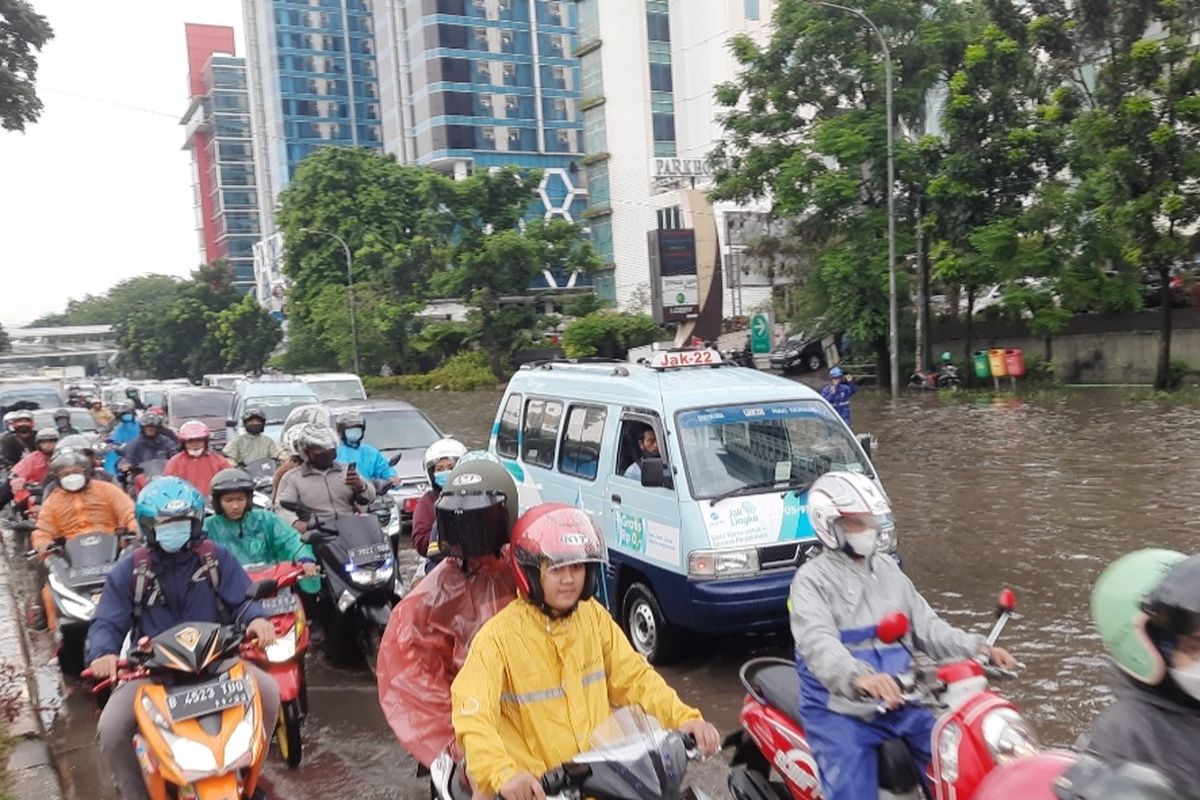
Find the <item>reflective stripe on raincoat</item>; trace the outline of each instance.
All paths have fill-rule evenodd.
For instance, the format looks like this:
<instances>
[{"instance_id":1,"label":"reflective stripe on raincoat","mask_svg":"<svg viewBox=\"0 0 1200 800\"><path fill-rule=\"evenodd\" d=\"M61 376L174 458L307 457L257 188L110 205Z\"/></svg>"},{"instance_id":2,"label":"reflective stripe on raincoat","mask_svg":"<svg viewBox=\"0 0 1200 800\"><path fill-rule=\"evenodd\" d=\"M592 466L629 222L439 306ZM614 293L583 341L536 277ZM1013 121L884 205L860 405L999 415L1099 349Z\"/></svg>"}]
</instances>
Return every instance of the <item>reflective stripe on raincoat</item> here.
<instances>
[{"instance_id":1,"label":"reflective stripe on raincoat","mask_svg":"<svg viewBox=\"0 0 1200 800\"><path fill-rule=\"evenodd\" d=\"M565 620L552 621L528 601L517 600L494 617L476 634L465 663L452 686L454 732L465 756L468 771L483 793L493 795L515 775L524 772L537 776L586 750L592 732L611 716L613 708L636 704L670 730L702 716L699 711L682 703L676 693L632 647L609 613L595 599L584 602Z\"/></svg>"}]
</instances>

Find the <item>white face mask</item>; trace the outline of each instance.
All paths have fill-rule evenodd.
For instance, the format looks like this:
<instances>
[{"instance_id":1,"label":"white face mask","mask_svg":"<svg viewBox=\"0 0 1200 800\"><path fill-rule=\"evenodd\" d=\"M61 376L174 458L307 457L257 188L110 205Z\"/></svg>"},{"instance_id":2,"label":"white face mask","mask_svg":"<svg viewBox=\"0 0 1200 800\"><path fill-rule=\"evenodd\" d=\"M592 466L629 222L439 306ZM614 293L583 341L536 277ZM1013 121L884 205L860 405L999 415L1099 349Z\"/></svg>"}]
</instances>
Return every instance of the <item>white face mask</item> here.
<instances>
[{"instance_id":1,"label":"white face mask","mask_svg":"<svg viewBox=\"0 0 1200 800\"><path fill-rule=\"evenodd\" d=\"M196 457L201 456L204 452L205 448L203 447L189 447L185 449L189 456Z\"/></svg>"},{"instance_id":2,"label":"white face mask","mask_svg":"<svg viewBox=\"0 0 1200 800\"><path fill-rule=\"evenodd\" d=\"M73 492L80 491L86 484L87 479L85 475L81 473L75 473L64 476L60 480L60 486L64 489Z\"/></svg>"},{"instance_id":3,"label":"white face mask","mask_svg":"<svg viewBox=\"0 0 1200 800\"><path fill-rule=\"evenodd\" d=\"M1172 678L1183 691L1194 699L1200 700L1200 661L1183 668L1171 668L1169 671Z\"/></svg>"},{"instance_id":4,"label":"white face mask","mask_svg":"<svg viewBox=\"0 0 1200 800\"><path fill-rule=\"evenodd\" d=\"M871 555L875 551L878 535L877 529L871 529L871 530L859 533L849 533L845 534L846 543L849 547L856 555L864 557Z\"/></svg>"}]
</instances>

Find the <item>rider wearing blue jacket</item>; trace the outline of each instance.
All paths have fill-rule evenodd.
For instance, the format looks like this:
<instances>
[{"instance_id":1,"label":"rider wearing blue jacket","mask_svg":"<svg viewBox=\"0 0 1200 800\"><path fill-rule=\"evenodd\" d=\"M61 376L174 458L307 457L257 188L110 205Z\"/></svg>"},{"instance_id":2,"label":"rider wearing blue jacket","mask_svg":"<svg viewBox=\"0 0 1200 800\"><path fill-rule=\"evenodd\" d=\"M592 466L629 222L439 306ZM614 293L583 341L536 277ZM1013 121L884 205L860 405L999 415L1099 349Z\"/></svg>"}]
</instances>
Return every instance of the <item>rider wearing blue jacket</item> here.
<instances>
[{"instance_id":1,"label":"rider wearing blue jacket","mask_svg":"<svg viewBox=\"0 0 1200 800\"><path fill-rule=\"evenodd\" d=\"M275 631L260 603L245 598L251 581L230 551L211 543L201 546L204 499L196 489L180 478L165 477L151 482L139 495L136 507L137 522L148 545L128 557L121 558L108 575L88 640L88 656L96 679L116 676L118 655L128 634L135 640L142 635L153 637L175 626L190 621L219 623L248 622L247 629L263 646L275 640ZM98 732L101 752L114 774L123 799L147 798L142 772L131 742L137 727L133 706L136 689L143 681L134 680L117 686L99 719ZM279 706L278 687L274 680L251 664L245 666L253 674L262 699L264 720L275 721ZM138 603L135 573L144 577L142 596Z\"/></svg>"},{"instance_id":2,"label":"rider wearing blue jacket","mask_svg":"<svg viewBox=\"0 0 1200 800\"><path fill-rule=\"evenodd\" d=\"M395 471L386 458L379 450L363 441L366 424L361 412L347 411L339 416L337 425L340 441L337 449L336 460L346 465L355 464L360 477L369 481L387 480L395 484L398 480Z\"/></svg>"},{"instance_id":3,"label":"rider wearing blue jacket","mask_svg":"<svg viewBox=\"0 0 1200 800\"><path fill-rule=\"evenodd\" d=\"M135 468L147 462L158 460L165 462L178 452L179 446L177 441L163 433L165 424L161 416L152 412L145 412L139 420L140 434L122 448L121 457Z\"/></svg>"},{"instance_id":4,"label":"rider wearing blue jacket","mask_svg":"<svg viewBox=\"0 0 1200 800\"><path fill-rule=\"evenodd\" d=\"M108 443L120 446L132 441L140 435L140 427L137 421L135 410L132 402L126 400L114 404L114 411L116 415L112 428L105 438ZM116 447L106 455L104 467L110 474L115 474L117 470L117 465L120 455Z\"/></svg>"},{"instance_id":5,"label":"rider wearing blue jacket","mask_svg":"<svg viewBox=\"0 0 1200 800\"><path fill-rule=\"evenodd\" d=\"M821 391L822 397L832 406L849 426L851 422L850 398L856 393L857 385L852 376L846 376L841 368L835 366L829 370L830 381Z\"/></svg>"}]
</instances>

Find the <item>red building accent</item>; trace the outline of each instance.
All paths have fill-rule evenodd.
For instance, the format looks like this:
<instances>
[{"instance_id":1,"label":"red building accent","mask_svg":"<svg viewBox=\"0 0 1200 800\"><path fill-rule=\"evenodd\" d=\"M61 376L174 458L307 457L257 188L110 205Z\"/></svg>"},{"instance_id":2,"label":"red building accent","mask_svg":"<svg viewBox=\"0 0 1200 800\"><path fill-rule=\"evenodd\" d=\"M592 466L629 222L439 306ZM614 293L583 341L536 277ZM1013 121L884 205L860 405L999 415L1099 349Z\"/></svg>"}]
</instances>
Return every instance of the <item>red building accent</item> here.
<instances>
[{"instance_id":1,"label":"red building accent","mask_svg":"<svg viewBox=\"0 0 1200 800\"><path fill-rule=\"evenodd\" d=\"M233 27L185 23L189 73L188 77L189 99L194 102L208 95L210 88L205 81L205 66L213 54L236 55ZM211 262L225 256L217 242L216 210L213 206L213 188L210 177L210 165L207 145L209 137L205 127L199 127L193 135L191 145L198 174L204 245L206 261Z\"/></svg>"}]
</instances>

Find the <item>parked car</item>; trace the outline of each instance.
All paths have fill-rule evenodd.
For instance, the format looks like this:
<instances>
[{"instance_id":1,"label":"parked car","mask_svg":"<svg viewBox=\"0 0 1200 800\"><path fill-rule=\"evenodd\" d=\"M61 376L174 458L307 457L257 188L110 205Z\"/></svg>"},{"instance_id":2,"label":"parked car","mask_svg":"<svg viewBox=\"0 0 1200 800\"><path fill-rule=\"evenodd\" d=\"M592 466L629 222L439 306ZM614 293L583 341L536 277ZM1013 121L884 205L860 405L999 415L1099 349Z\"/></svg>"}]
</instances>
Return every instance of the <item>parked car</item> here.
<instances>
[{"instance_id":1,"label":"parked car","mask_svg":"<svg viewBox=\"0 0 1200 800\"><path fill-rule=\"evenodd\" d=\"M411 531L412 512L421 496L428 488L428 478L423 465L424 450L432 443L443 437L443 433L424 413L411 404L396 400L358 400L306 405L295 408L289 415L282 428L284 432L296 425L307 423L321 423L335 429L339 415L348 411L356 411L362 414L366 423L364 442L378 448L391 463L399 478L399 485L389 492L399 511L400 532Z\"/></svg>"},{"instance_id":2,"label":"parked car","mask_svg":"<svg viewBox=\"0 0 1200 800\"><path fill-rule=\"evenodd\" d=\"M0 385L0 411L6 411L18 407L19 402L26 408L38 408L53 409L67 405L61 390L53 386L34 383L26 383L12 384L5 383Z\"/></svg>"},{"instance_id":3,"label":"parked car","mask_svg":"<svg viewBox=\"0 0 1200 800\"><path fill-rule=\"evenodd\" d=\"M201 421L208 427L211 435L211 444L214 449L221 449L229 437L229 423L235 397L233 391L212 387L192 387L168 387L165 398L165 408L168 426L173 429L178 429L184 422L194 419Z\"/></svg>"},{"instance_id":4,"label":"parked car","mask_svg":"<svg viewBox=\"0 0 1200 800\"><path fill-rule=\"evenodd\" d=\"M319 399L315 393L306 383L292 381L241 381L237 390L232 417L237 434L243 432L242 415L247 408L259 408L267 416L265 433L273 438L278 439L283 430L285 421L293 410L299 407L319 403Z\"/></svg>"},{"instance_id":5,"label":"parked car","mask_svg":"<svg viewBox=\"0 0 1200 800\"><path fill-rule=\"evenodd\" d=\"M322 402L346 400L364 400L368 398L361 379L357 375L350 373L320 373L297 376L300 380L309 385L316 393Z\"/></svg>"},{"instance_id":6,"label":"parked car","mask_svg":"<svg viewBox=\"0 0 1200 800\"><path fill-rule=\"evenodd\" d=\"M801 332L788 337L770 352L770 368L788 373L797 372L816 372L827 366L829 349L837 344L838 337L831 334L820 335L809 332Z\"/></svg>"}]
</instances>

